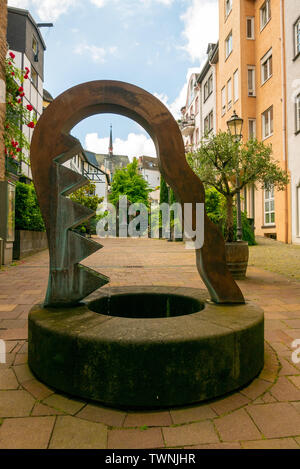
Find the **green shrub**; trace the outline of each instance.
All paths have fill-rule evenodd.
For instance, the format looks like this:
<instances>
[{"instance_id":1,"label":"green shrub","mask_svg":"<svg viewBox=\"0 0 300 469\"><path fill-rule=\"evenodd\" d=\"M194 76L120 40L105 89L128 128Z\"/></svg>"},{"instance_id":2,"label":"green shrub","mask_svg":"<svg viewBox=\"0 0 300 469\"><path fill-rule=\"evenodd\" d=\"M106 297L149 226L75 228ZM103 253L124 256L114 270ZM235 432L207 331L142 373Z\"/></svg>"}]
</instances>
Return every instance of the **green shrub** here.
<instances>
[{"instance_id":1,"label":"green shrub","mask_svg":"<svg viewBox=\"0 0 300 469\"><path fill-rule=\"evenodd\" d=\"M45 227L40 210L37 199L36 193L33 184L26 184L21 182L17 182L16 187L16 193L15 216L15 226L17 230L45 231Z\"/></svg>"}]
</instances>

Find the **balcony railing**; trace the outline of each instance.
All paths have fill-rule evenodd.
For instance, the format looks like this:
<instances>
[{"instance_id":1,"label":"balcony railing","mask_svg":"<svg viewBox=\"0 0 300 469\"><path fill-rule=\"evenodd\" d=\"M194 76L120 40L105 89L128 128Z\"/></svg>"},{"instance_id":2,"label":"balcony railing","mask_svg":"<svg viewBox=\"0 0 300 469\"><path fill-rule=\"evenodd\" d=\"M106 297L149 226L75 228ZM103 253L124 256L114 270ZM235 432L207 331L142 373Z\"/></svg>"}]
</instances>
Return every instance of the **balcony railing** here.
<instances>
[{"instance_id":1,"label":"balcony railing","mask_svg":"<svg viewBox=\"0 0 300 469\"><path fill-rule=\"evenodd\" d=\"M189 136L194 132L195 124L195 118L193 117L189 117L191 118L185 119L179 122L179 126L181 131L184 136Z\"/></svg>"}]
</instances>

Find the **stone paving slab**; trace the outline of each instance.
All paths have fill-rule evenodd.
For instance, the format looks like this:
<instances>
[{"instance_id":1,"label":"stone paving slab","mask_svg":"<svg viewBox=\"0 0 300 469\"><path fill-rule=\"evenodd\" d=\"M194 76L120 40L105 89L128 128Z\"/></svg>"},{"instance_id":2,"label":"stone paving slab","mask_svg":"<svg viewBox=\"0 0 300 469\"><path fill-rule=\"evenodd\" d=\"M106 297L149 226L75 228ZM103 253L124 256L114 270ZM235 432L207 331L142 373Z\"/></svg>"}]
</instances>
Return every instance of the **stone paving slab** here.
<instances>
[{"instance_id":1,"label":"stone paving slab","mask_svg":"<svg viewBox=\"0 0 300 469\"><path fill-rule=\"evenodd\" d=\"M6 364L0 364L0 448L75 448L146 448L150 449L171 448L213 449L266 448L295 449L300 447L300 364L292 363L292 341L300 336L300 283L283 276L250 266L246 280L239 282L246 298L257 303L265 309L265 366L259 376L246 387L232 394L212 401L174 409L165 409L149 412L112 409L93 402L87 402L55 392L36 379L27 366L27 330L24 326L32 305L40 301L46 291L48 275L48 252L42 252L24 260L16 266L0 270L0 339L4 338L6 345ZM111 283L104 287L128 285L169 285L176 289L181 286L204 288L195 266L194 252L185 250L183 243L171 243L155 240L122 240L106 239L101 241L104 247L83 263L111 277ZM141 266L137 270L127 266Z\"/></svg>"}]
</instances>

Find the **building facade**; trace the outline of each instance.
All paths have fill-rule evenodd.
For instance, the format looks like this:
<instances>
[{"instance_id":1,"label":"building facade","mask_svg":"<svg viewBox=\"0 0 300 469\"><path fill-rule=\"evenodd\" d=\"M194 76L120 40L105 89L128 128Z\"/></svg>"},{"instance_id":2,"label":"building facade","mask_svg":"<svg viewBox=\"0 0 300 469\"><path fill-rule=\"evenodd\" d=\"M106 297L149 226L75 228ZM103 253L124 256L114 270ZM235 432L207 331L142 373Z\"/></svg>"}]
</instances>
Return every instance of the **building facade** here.
<instances>
[{"instance_id":1,"label":"building facade","mask_svg":"<svg viewBox=\"0 0 300 469\"><path fill-rule=\"evenodd\" d=\"M6 97L5 74L5 70L4 63L7 51L6 31L7 29L7 0L0 0L0 9L1 13L0 26L0 181L5 181L5 161L4 144L3 137L4 125L6 109Z\"/></svg>"},{"instance_id":2,"label":"building facade","mask_svg":"<svg viewBox=\"0 0 300 469\"><path fill-rule=\"evenodd\" d=\"M287 150L291 183L291 217L292 243L300 244L300 0L292 0L294 1L285 0L284 5L284 22L285 40L286 100L287 138Z\"/></svg>"},{"instance_id":3,"label":"building facade","mask_svg":"<svg viewBox=\"0 0 300 469\"><path fill-rule=\"evenodd\" d=\"M29 76L30 80L24 80L23 86L25 95L22 99L24 107L30 104L33 108L33 115L37 121L43 111L43 92L44 70L44 52L46 48L45 44L39 29L36 23L29 12L29 11L17 8L8 7L7 36L8 49L15 54L15 63L17 67L23 70L27 67L30 71ZM31 180L31 172L29 164L22 162L20 172ZM30 143L32 136L34 129L24 125L21 129ZM29 159L29 152L24 151L24 155Z\"/></svg>"},{"instance_id":4,"label":"building facade","mask_svg":"<svg viewBox=\"0 0 300 469\"><path fill-rule=\"evenodd\" d=\"M157 158L142 155L138 159L138 171L148 183L152 190L149 194L149 198L151 203L155 204L159 204L160 194L160 184L161 176L158 164Z\"/></svg>"}]
</instances>

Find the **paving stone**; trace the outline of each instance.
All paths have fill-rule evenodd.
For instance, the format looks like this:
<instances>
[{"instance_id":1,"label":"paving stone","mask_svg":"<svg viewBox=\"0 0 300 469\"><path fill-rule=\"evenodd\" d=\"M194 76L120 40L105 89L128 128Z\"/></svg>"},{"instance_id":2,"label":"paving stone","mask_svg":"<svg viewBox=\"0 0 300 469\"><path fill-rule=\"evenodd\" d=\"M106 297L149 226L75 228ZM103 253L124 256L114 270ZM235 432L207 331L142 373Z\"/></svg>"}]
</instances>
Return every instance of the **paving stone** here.
<instances>
[{"instance_id":1,"label":"paving stone","mask_svg":"<svg viewBox=\"0 0 300 469\"><path fill-rule=\"evenodd\" d=\"M270 403L277 402L277 401L274 397L271 392L267 393L262 397L263 402L266 403Z\"/></svg>"},{"instance_id":2,"label":"paving stone","mask_svg":"<svg viewBox=\"0 0 300 469\"><path fill-rule=\"evenodd\" d=\"M0 391L0 418L5 417L24 417L29 416L35 402L33 398L28 392L21 390L12 390L8 391Z\"/></svg>"},{"instance_id":3,"label":"paving stone","mask_svg":"<svg viewBox=\"0 0 300 469\"><path fill-rule=\"evenodd\" d=\"M47 449L48 444L55 421L55 417L30 417L26 418L16 418L6 419L0 428L0 449Z\"/></svg>"},{"instance_id":4,"label":"paving stone","mask_svg":"<svg viewBox=\"0 0 300 469\"><path fill-rule=\"evenodd\" d=\"M261 438L261 435L257 428L249 416L244 409L240 409L227 415L219 418L215 420L215 424L222 441L229 442L229 441L252 440Z\"/></svg>"},{"instance_id":5,"label":"paving stone","mask_svg":"<svg viewBox=\"0 0 300 469\"><path fill-rule=\"evenodd\" d=\"M291 363L286 358L282 358L281 360L281 364L282 368L280 369L279 376L282 376L299 374L299 370Z\"/></svg>"},{"instance_id":6,"label":"paving stone","mask_svg":"<svg viewBox=\"0 0 300 469\"><path fill-rule=\"evenodd\" d=\"M37 399L42 400L54 393L54 390L52 390L40 382L35 379L31 379L33 380L26 381L22 383L23 388L24 388Z\"/></svg>"},{"instance_id":7,"label":"paving stone","mask_svg":"<svg viewBox=\"0 0 300 469\"><path fill-rule=\"evenodd\" d=\"M204 405L200 406L194 407L189 407L181 409L174 409L170 411L171 416L174 424L178 424L187 423L204 420L207 419L211 419L217 416L216 412L208 405Z\"/></svg>"},{"instance_id":8,"label":"paving stone","mask_svg":"<svg viewBox=\"0 0 300 469\"><path fill-rule=\"evenodd\" d=\"M29 364L24 364L20 365L17 365L13 367L13 369L15 373L19 383L21 384L25 382L30 380L35 379L35 378L30 369L28 365Z\"/></svg>"},{"instance_id":9,"label":"paving stone","mask_svg":"<svg viewBox=\"0 0 300 469\"><path fill-rule=\"evenodd\" d=\"M14 372L9 368L1 369L0 367L0 390L4 390L17 389L19 385L15 376Z\"/></svg>"},{"instance_id":10,"label":"paving stone","mask_svg":"<svg viewBox=\"0 0 300 469\"><path fill-rule=\"evenodd\" d=\"M107 427L99 423L95 423L70 416L58 416L54 428L49 447L51 449L106 449L107 445Z\"/></svg>"},{"instance_id":11,"label":"paving stone","mask_svg":"<svg viewBox=\"0 0 300 469\"><path fill-rule=\"evenodd\" d=\"M294 436L300 435L300 415L297 411L290 403L279 403L260 405L248 405L247 410L262 433L267 438L276 438Z\"/></svg>"},{"instance_id":12,"label":"paving stone","mask_svg":"<svg viewBox=\"0 0 300 469\"><path fill-rule=\"evenodd\" d=\"M17 304L0 304L0 312L10 312L14 310L16 308Z\"/></svg>"},{"instance_id":13,"label":"paving stone","mask_svg":"<svg viewBox=\"0 0 300 469\"><path fill-rule=\"evenodd\" d=\"M300 375L296 376L291 376L290 375L289 380L292 381L295 386L300 389ZM300 401L300 397L298 400Z\"/></svg>"},{"instance_id":14,"label":"paving stone","mask_svg":"<svg viewBox=\"0 0 300 469\"><path fill-rule=\"evenodd\" d=\"M292 438L283 438L279 439L272 439L253 441L245 441L241 442L242 447L245 449L300 449L296 441Z\"/></svg>"},{"instance_id":15,"label":"paving stone","mask_svg":"<svg viewBox=\"0 0 300 469\"><path fill-rule=\"evenodd\" d=\"M66 413L74 415L75 414L81 409L85 406L85 402L68 398L62 395L56 394L52 394L52 395L43 400L43 403L49 406L62 411Z\"/></svg>"},{"instance_id":16,"label":"paving stone","mask_svg":"<svg viewBox=\"0 0 300 469\"><path fill-rule=\"evenodd\" d=\"M249 403L250 401L248 398L240 393L236 393L226 398L216 402L210 404L210 407L219 415L221 415L230 412L239 408Z\"/></svg>"},{"instance_id":17,"label":"paving stone","mask_svg":"<svg viewBox=\"0 0 300 469\"><path fill-rule=\"evenodd\" d=\"M300 437L296 437L295 440L298 444L300 448Z\"/></svg>"},{"instance_id":18,"label":"paving stone","mask_svg":"<svg viewBox=\"0 0 300 469\"><path fill-rule=\"evenodd\" d=\"M123 426L126 427L138 427L146 426L150 427L157 426L167 426L172 424L172 420L169 412L165 411L166 412L134 412L128 413L125 419Z\"/></svg>"},{"instance_id":19,"label":"paving stone","mask_svg":"<svg viewBox=\"0 0 300 469\"><path fill-rule=\"evenodd\" d=\"M163 429L163 433L165 441L167 447L173 447L191 445L195 445L203 443L219 443L219 439L213 425L211 421L202 421L204 422L195 423L174 427L168 427Z\"/></svg>"},{"instance_id":20,"label":"paving stone","mask_svg":"<svg viewBox=\"0 0 300 469\"><path fill-rule=\"evenodd\" d=\"M263 394L270 386L270 382L266 381L262 379L255 379L250 385L242 390L241 389L241 393L247 397L252 400Z\"/></svg>"},{"instance_id":21,"label":"paving stone","mask_svg":"<svg viewBox=\"0 0 300 469\"><path fill-rule=\"evenodd\" d=\"M280 377L274 385L271 391L273 396L279 401L293 401L300 400L300 389L298 389L295 385L291 383L287 377Z\"/></svg>"},{"instance_id":22,"label":"paving stone","mask_svg":"<svg viewBox=\"0 0 300 469\"><path fill-rule=\"evenodd\" d=\"M59 415L64 415L64 412L58 410L40 403L38 402L37 402L34 407L31 413L31 416L40 416Z\"/></svg>"},{"instance_id":23,"label":"paving stone","mask_svg":"<svg viewBox=\"0 0 300 469\"><path fill-rule=\"evenodd\" d=\"M17 353L14 362L14 366L18 365L27 364L28 362L28 354L26 353Z\"/></svg>"},{"instance_id":24,"label":"paving stone","mask_svg":"<svg viewBox=\"0 0 300 469\"><path fill-rule=\"evenodd\" d=\"M219 449L226 450L241 449L241 447L240 443L236 442L231 442L233 443L218 443L201 445L191 446L185 446L184 449L192 449L190 450L197 449L206 449L217 450Z\"/></svg>"},{"instance_id":25,"label":"paving stone","mask_svg":"<svg viewBox=\"0 0 300 469\"><path fill-rule=\"evenodd\" d=\"M164 444L162 436L161 429L157 428L151 428L146 430L136 429L108 430L108 449L150 449L163 448Z\"/></svg>"},{"instance_id":26,"label":"paving stone","mask_svg":"<svg viewBox=\"0 0 300 469\"><path fill-rule=\"evenodd\" d=\"M0 330L0 339L7 340L18 340L27 339L28 337L28 329L26 328L22 328L20 329L16 329Z\"/></svg>"},{"instance_id":27,"label":"paving stone","mask_svg":"<svg viewBox=\"0 0 300 469\"><path fill-rule=\"evenodd\" d=\"M88 420L105 424L109 426L116 427L121 427L125 419L126 413L121 411L116 410L95 405L87 404L75 417L82 418Z\"/></svg>"}]
</instances>

